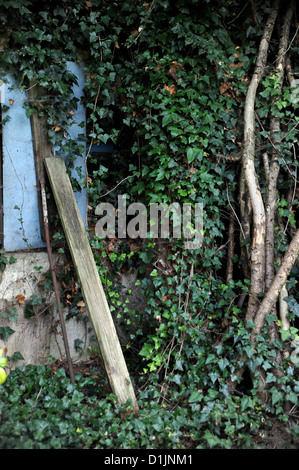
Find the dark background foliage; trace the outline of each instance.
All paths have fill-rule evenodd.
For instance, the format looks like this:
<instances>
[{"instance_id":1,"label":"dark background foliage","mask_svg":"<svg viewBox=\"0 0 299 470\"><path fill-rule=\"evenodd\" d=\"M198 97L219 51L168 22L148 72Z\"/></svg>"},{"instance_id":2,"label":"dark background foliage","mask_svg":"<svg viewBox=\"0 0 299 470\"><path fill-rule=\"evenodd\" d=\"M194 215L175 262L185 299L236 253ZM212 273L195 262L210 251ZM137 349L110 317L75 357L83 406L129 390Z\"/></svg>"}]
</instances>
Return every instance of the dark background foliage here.
<instances>
[{"instance_id":1,"label":"dark background foliage","mask_svg":"<svg viewBox=\"0 0 299 470\"><path fill-rule=\"evenodd\" d=\"M292 341L298 333L298 295L296 291L298 268L294 267L288 282L291 330L271 345L266 327L256 351L250 340L250 327L244 323L246 304L238 303L242 294L248 292L249 282L244 265L242 246L250 247L250 240L240 237L238 200L243 136L243 111L246 94L270 2L216 1L156 1L145 3L136 0L118 1L18 1L0 3L1 68L15 74L20 88L25 91L33 78L44 88L46 95L41 113L47 115L50 142L59 148L71 168L76 155L82 155L87 147L88 190L91 224L95 222L94 209L103 200L116 204L118 195L127 193L129 202L156 203L203 204L204 245L196 250L186 250L182 240L148 239L101 241L95 237L90 240L114 317L120 317L128 338L125 353L129 369L133 374L142 410L139 418L128 417L123 423L113 395L105 395L98 401L100 378L78 376L74 387L63 373L39 366L36 377L33 367L21 368L11 373L5 386L0 387L1 401L0 439L5 447L86 447L107 448L254 447L266 415L269 427L273 416L291 430L286 440L294 446L298 427L289 415L298 405L298 374L288 355L292 352ZM281 226L277 226L276 255L283 256L298 218L297 197L289 201L288 196L295 188L297 162L293 150L298 134L295 125L298 117L290 99L290 90L286 83L281 98L283 128L287 136L282 145L278 206ZM65 69L69 60L82 61L86 75L84 103L87 110L87 139L74 142L67 135L76 103L71 94L76 77ZM262 151L267 144L269 99L275 92L272 79L263 83L258 96L257 109L260 125L257 129L257 170L263 181ZM145 302L139 310L130 308L130 292L126 305L119 299L119 274L133 269L138 273L137 287ZM235 216L233 275L227 283L229 218ZM237 373L237 356L245 353L247 357L247 370L232 396L227 386ZM91 144L113 144L113 153L108 161L98 162L91 150ZM269 400L262 407L258 394L259 367L265 371ZM272 372L275 362L275 348L281 350L285 358L280 380ZM289 52L295 70L298 74L298 43L293 41ZM37 109L28 102L26 109L28 117ZM276 52L270 50L269 69ZM81 189L74 179L74 190ZM286 415L285 402L291 404ZM81 177L82 188L87 182Z\"/></svg>"}]
</instances>

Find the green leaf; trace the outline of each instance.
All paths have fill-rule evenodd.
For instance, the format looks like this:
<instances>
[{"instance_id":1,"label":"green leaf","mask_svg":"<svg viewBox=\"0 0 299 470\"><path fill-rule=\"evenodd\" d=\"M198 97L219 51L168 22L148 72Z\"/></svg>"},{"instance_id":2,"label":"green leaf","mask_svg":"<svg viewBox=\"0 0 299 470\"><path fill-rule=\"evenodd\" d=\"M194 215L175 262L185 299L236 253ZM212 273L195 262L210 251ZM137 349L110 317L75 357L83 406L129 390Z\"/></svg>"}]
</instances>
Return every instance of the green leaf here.
<instances>
[{"instance_id":1,"label":"green leaf","mask_svg":"<svg viewBox=\"0 0 299 470\"><path fill-rule=\"evenodd\" d=\"M49 427L49 423L47 421L39 419L37 419L32 422L31 428L33 432L34 439L37 441L39 441L43 440L45 436L45 432L48 427Z\"/></svg>"},{"instance_id":2,"label":"green leaf","mask_svg":"<svg viewBox=\"0 0 299 470\"><path fill-rule=\"evenodd\" d=\"M291 332L288 330L282 330L281 328L280 332L282 341L286 341L291 335Z\"/></svg>"},{"instance_id":3,"label":"green leaf","mask_svg":"<svg viewBox=\"0 0 299 470\"><path fill-rule=\"evenodd\" d=\"M291 401L294 405L298 405L298 395L294 392L292 391L286 395L286 401Z\"/></svg>"},{"instance_id":4,"label":"green leaf","mask_svg":"<svg viewBox=\"0 0 299 470\"><path fill-rule=\"evenodd\" d=\"M194 403L199 402L201 401L203 397L202 390L196 390L192 392L190 397L189 398L189 403Z\"/></svg>"},{"instance_id":5,"label":"green leaf","mask_svg":"<svg viewBox=\"0 0 299 470\"><path fill-rule=\"evenodd\" d=\"M202 157L202 153L201 149L197 148L189 147L187 150L187 159L189 164L195 160L197 158L198 160L201 155Z\"/></svg>"},{"instance_id":6,"label":"green leaf","mask_svg":"<svg viewBox=\"0 0 299 470\"><path fill-rule=\"evenodd\" d=\"M203 437L206 439L208 444L210 448L212 448L219 444L220 440L217 436L213 435L210 430L206 430Z\"/></svg>"},{"instance_id":7,"label":"green leaf","mask_svg":"<svg viewBox=\"0 0 299 470\"><path fill-rule=\"evenodd\" d=\"M221 358L218 363L220 370L224 370L229 364L229 361L225 358Z\"/></svg>"},{"instance_id":8,"label":"green leaf","mask_svg":"<svg viewBox=\"0 0 299 470\"><path fill-rule=\"evenodd\" d=\"M162 120L162 127L164 127L172 121L172 115L170 114L168 114L164 116Z\"/></svg>"},{"instance_id":9,"label":"green leaf","mask_svg":"<svg viewBox=\"0 0 299 470\"><path fill-rule=\"evenodd\" d=\"M150 357L150 356L153 351L153 345L151 345L147 343L146 342L139 353L139 355L143 356L147 358Z\"/></svg>"},{"instance_id":10,"label":"green leaf","mask_svg":"<svg viewBox=\"0 0 299 470\"><path fill-rule=\"evenodd\" d=\"M206 364L211 364L209 363L217 362L217 359L215 355L213 354L209 354L207 359L206 360Z\"/></svg>"},{"instance_id":11,"label":"green leaf","mask_svg":"<svg viewBox=\"0 0 299 470\"><path fill-rule=\"evenodd\" d=\"M249 408L253 408L253 404L254 402L253 398L252 398L248 396L243 396L241 400L241 411L244 411Z\"/></svg>"},{"instance_id":12,"label":"green leaf","mask_svg":"<svg viewBox=\"0 0 299 470\"><path fill-rule=\"evenodd\" d=\"M219 377L219 374L216 372L211 372L209 375L213 383L214 384Z\"/></svg>"},{"instance_id":13,"label":"green leaf","mask_svg":"<svg viewBox=\"0 0 299 470\"><path fill-rule=\"evenodd\" d=\"M181 383L181 376L179 374L176 374L175 376L174 374L173 381L178 385L182 384Z\"/></svg>"},{"instance_id":14,"label":"green leaf","mask_svg":"<svg viewBox=\"0 0 299 470\"><path fill-rule=\"evenodd\" d=\"M11 358L11 360L16 361L20 360L24 360L24 358L20 352L16 351L17 352L14 352Z\"/></svg>"},{"instance_id":15,"label":"green leaf","mask_svg":"<svg viewBox=\"0 0 299 470\"><path fill-rule=\"evenodd\" d=\"M283 399L283 393L275 388L277 387L272 387L270 390L270 391L272 394L272 403L273 405L277 403Z\"/></svg>"},{"instance_id":16,"label":"green leaf","mask_svg":"<svg viewBox=\"0 0 299 470\"><path fill-rule=\"evenodd\" d=\"M0 327L0 337L1 337L5 340L3 341L7 341L8 337L16 331L12 329L11 328L7 326L5 327Z\"/></svg>"}]
</instances>

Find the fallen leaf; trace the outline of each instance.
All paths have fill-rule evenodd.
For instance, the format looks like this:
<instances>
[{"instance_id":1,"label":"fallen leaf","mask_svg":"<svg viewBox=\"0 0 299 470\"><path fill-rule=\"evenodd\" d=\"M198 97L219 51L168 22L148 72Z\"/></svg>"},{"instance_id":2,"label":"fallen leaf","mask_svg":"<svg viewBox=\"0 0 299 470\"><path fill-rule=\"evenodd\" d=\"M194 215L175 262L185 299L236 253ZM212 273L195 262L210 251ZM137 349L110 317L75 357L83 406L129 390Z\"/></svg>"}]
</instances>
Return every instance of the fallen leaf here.
<instances>
[{"instance_id":1,"label":"fallen leaf","mask_svg":"<svg viewBox=\"0 0 299 470\"><path fill-rule=\"evenodd\" d=\"M76 303L78 304L75 304L79 307L83 307L82 308L86 306L85 302L82 300Z\"/></svg>"},{"instance_id":2,"label":"fallen leaf","mask_svg":"<svg viewBox=\"0 0 299 470\"><path fill-rule=\"evenodd\" d=\"M229 87L228 83L224 82L223 82L220 87L220 92L222 95L226 92Z\"/></svg>"},{"instance_id":3,"label":"fallen leaf","mask_svg":"<svg viewBox=\"0 0 299 470\"><path fill-rule=\"evenodd\" d=\"M87 8L92 8L93 4L89 1L86 1L86 4Z\"/></svg>"},{"instance_id":4,"label":"fallen leaf","mask_svg":"<svg viewBox=\"0 0 299 470\"><path fill-rule=\"evenodd\" d=\"M235 50L237 51L234 55L234 57L238 58L241 54L241 51L239 46L236 46Z\"/></svg>"},{"instance_id":5,"label":"fallen leaf","mask_svg":"<svg viewBox=\"0 0 299 470\"><path fill-rule=\"evenodd\" d=\"M166 85L164 85L164 88L172 95L176 93L175 86L174 84L169 87Z\"/></svg>"},{"instance_id":6,"label":"fallen leaf","mask_svg":"<svg viewBox=\"0 0 299 470\"><path fill-rule=\"evenodd\" d=\"M164 67L160 65L157 65L154 70L155 71L159 70L160 69L164 70Z\"/></svg>"},{"instance_id":7,"label":"fallen leaf","mask_svg":"<svg viewBox=\"0 0 299 470\"><path fill-rule=\"evenodd\" d=\"M239 62L237 63L232 63L228 66L231 67L243 67L244 63L245 62Z\"/></svg>"},{"instance_id":8,"label":"fallen leaf","mask_svg":"<svg viewBox=\"0 0 299 470\"><path fill-rule=\"evenodd\" d=\"M13 99L9 99L9 102L11 106L14 104L14 100Z\"/></svg>"},{"instance_id":9,"label":"fallen leaf","mask_svg":"<svg viewBox=\"0 0 299 470\"><path fill-rule=\"evenodd\" d=\"M180 63L179 63L175 61L172 62L173 65L172 65L167 73L167 75L172 77L175 81L177 81L177 77L176 68L179 67L182 71L183 67Z\"/></svg>"},{"instance_id":10,"label":"fallen leaf","mask_svg":"<svg viewBox=\"0 0 299 470\"><path fill-rule=\"evenodd\" d=\"M24 303L25 299L24 295L20 294L19 293L16 297L17 300L20 305L22 305Z\"/></svg>"}]
</instances>

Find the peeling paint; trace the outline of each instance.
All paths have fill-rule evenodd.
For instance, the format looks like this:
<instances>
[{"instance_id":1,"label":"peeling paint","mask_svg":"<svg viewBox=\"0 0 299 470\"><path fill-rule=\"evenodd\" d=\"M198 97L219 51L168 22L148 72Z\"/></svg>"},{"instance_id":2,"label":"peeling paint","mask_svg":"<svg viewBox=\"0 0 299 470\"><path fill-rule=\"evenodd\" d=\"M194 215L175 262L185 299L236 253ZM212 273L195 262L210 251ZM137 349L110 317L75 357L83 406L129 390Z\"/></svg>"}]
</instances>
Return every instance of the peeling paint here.
<instances>
[{"instance_id":1,"label":"peeling paint","mask_svg":"<svg viewBox=\"0 0 299 470\"><path fill-rule=\"evenodd\" d=\"M14 251L46 247L41 237L37 184L35 166L30 119L27 118L23 103L28 99L25 92L21 92L16 86L16 82L12 76L6 75L7 83L1 85L5 88L1 95L2 103L9 108L8 112L3 114L3 120L7 115L11 117L3 127L3 214L4 236L4 248L8 251ZM79 134L85 134L87 129L79 127L79 124L86 120L85 107L79 103L78 108L74 113L74 122L69 131L70 137L75 140ZM74 86L74 94L79 100L83 93L85 79L83 71L79 64L68 62L68 69L76 75L78 80L78 86ZM87 199L86 190L75 194L79 208L84 224L87 225ZM75 160L75 167L81 167L83 175L86 173L84 160L85 154ZM75 170L73 177L79 178Z\"/></svg>"}]
</instances>

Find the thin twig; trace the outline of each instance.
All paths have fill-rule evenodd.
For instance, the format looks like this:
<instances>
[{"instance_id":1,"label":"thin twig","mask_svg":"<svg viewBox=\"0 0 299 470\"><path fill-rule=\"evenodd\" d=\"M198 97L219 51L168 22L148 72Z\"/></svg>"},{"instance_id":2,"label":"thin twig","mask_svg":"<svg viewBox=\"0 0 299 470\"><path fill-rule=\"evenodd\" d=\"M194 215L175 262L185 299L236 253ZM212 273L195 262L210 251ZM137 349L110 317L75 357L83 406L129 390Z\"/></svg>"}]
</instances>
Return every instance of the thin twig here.
<instances>
[{"instance_id":1,"label":"thin twig","mask_svg":"<svg viewBox=\"0 0 299 470\"><path fill-rule=\"evenodd\" d=\"M240 12L233 20L228 23L227 24L229 25L238 19L239 17L246 8L248 6L249 2L250 1L248 1Z\"/></svg>"},{"instance_id":2,"label":"thin twig","mask_svg":"<svg viewBox=\"0 0 299 470\"><path fill-rule=\"evenodd\" d=\"M36 403L37 402L42 390L43 390L43 387L41 387L36 397L35 402Z\"/></svg>"},{"instance_id":3,"label":"thin twig","mask_svg":"<svg viewBox=\"0 0 299 470\"><path fill-rule=\"evenodd\" d=\"M101 198L102 198L107 195L113 191L122 183L129 178L133 177L133 175L130 175L128 176L122 180L113 188L104 194L104 195L98 197Z\"/></svg>"},{"instance_id":4,"label":"thin twig","mask_svg":"<svg viewBox=\"0 0 299 470\"><path fill-rule=\"evenodd\" d=\"M284 55L289 51L292 45L292 44L296 37L299 29L299 27L297 27L296 31L288 47L275 61L276 62L278 62L281 58Z\"/></svg>"},{"instance_id":5,"label":"thin twig","mask_svg":"<svg viewBox=\"0 0 299 470\"><path fill-rule=\"evenodd\" d=\"M227 196L228 202L238 222L240 227L240 229L242 233L244 240L246 239L245 233L244 233L242 225L232 205L230 202L228 192L228 185L226 188L227 192Z\"/></svg>"},{"instance_id":6,"label":"thin twig","mask_svg":"<svg viewBox=\"0 0 299 470\"><path fill-rule=\"evenodd\" d=\"M295 198L296 191L297 185L296 187L297 179L297 167L295 167L295 173L296 177L295 178L295 182L293 191L292 200L290 206L292 206L293 202ZM284 231L284 233L285 235L288 227L289 221L289 219L288 218ZM296 158L295 151L295 147L293 143L294 158L295 156ZM289 208L291 209L291 207Z\"/></svg>"}]
</instances>

